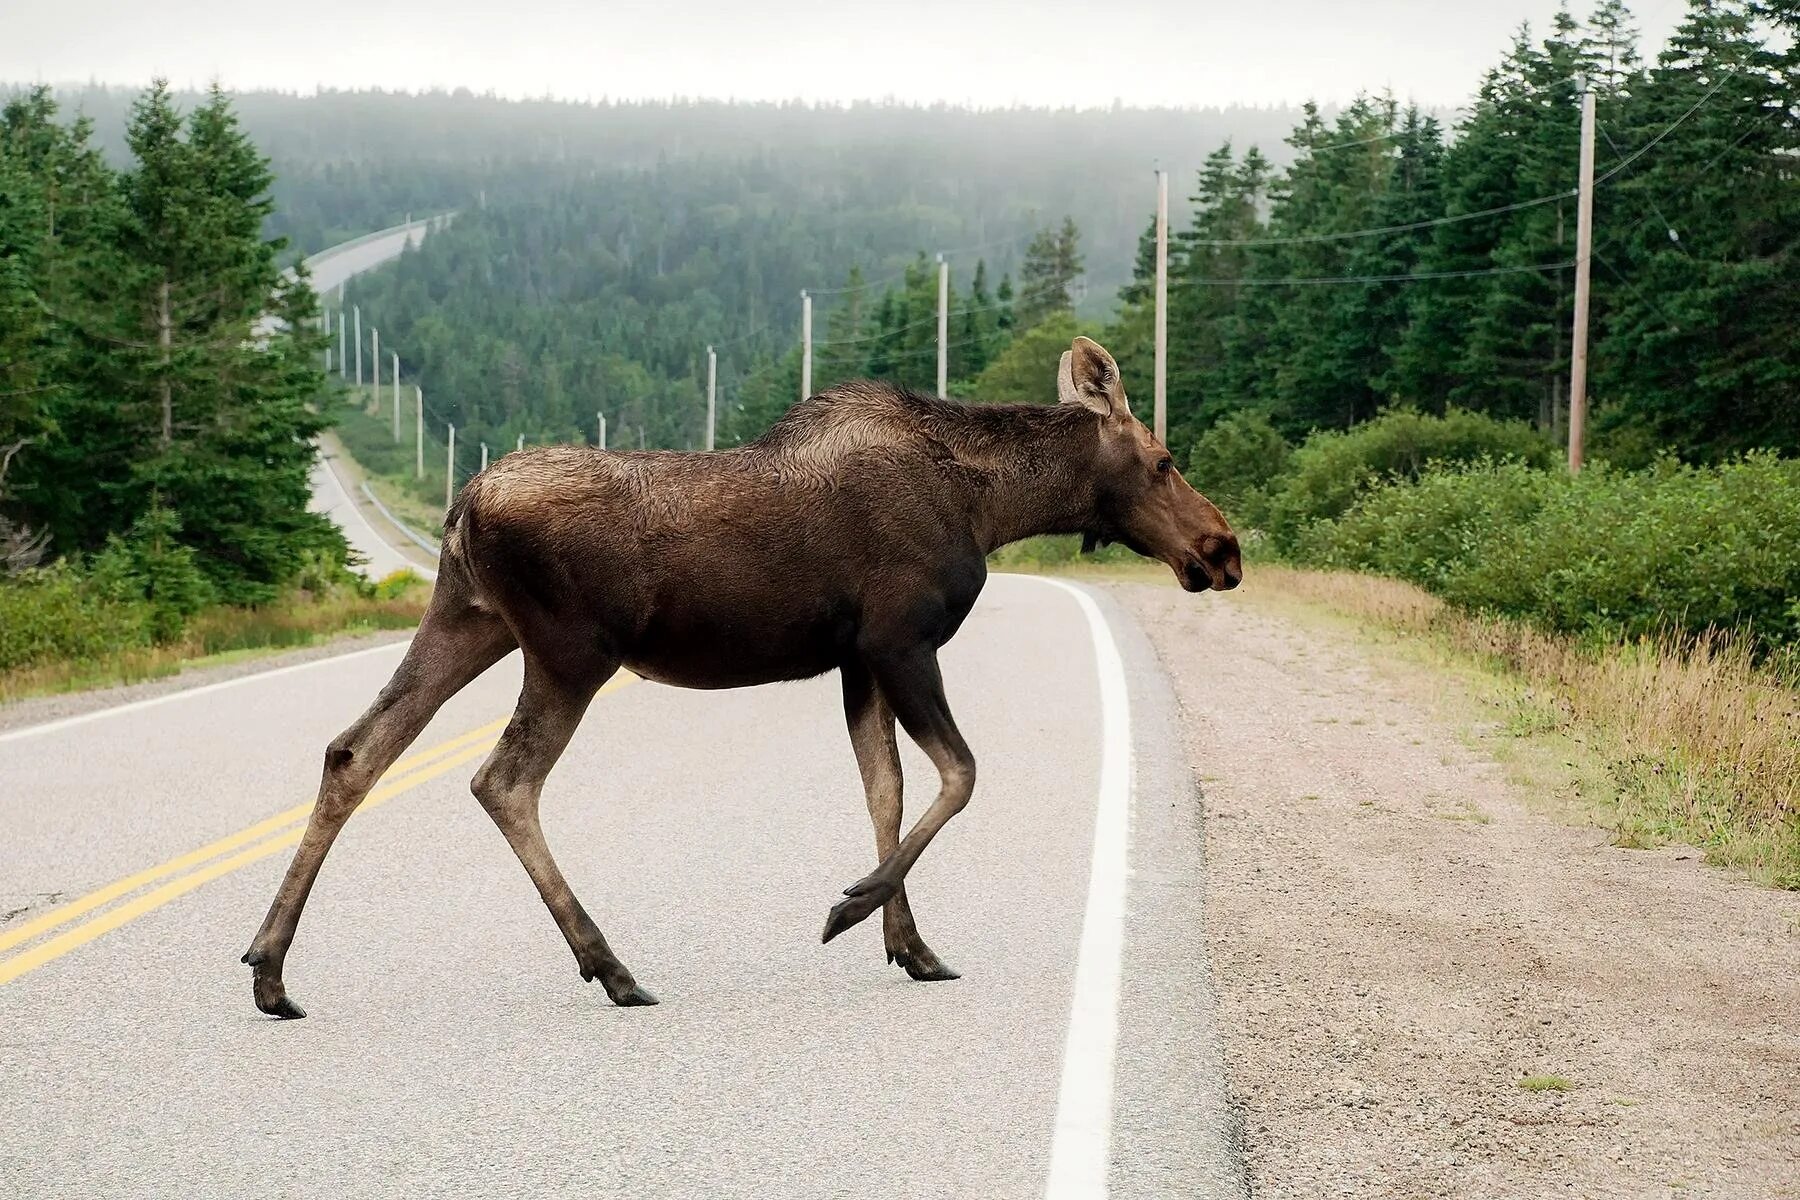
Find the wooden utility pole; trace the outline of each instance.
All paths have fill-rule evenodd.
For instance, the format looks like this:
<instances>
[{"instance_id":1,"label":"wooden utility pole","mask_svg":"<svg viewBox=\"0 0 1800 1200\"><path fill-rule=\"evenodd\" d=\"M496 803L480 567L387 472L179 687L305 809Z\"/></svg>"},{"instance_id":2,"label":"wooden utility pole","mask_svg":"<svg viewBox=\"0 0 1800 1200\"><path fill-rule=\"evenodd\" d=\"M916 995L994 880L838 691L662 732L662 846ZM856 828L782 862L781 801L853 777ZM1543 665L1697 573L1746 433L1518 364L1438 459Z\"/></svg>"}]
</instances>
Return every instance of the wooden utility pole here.
<instances>
[{"instance_id":1,"label":"wooden utility pole","mask_svg":"<svg viewBox=\"0 0 1800 1200\"><path fill-rule=\"evenodd\" d=\"M448 430L447 470L446 477L445 507L447 512L452 503L454 497L455 477L455 425L449 424Z\"/></svg>"},{"instance_id":2,"label":"wooden utility pole","mask_svg":"<svg viewBox=\"0 0 1800 1200\"><path fill-rule=\"evenodd\" d=\"M716 355L714 347L709 345L707 349L707 399L704 449L711 452L715 447L716 409Z\"/></svg>"},{"instance_id":3,"label":"wooden utility pole","mask_svg":"<svg viewBox=\"0 0 1800 1200\"><path fill-rule=\"evenodd\" d=\"M422 479L424 474L423 441L423 411L422 388L415 386L415 479Z\"/></svg>"},{"instance_id":4,"label":"wooden utility pole","mask_svg":"<svg viewBox=\"0 0 1800 1200\"><path fill-rule=\"evenodd\" d=\"M1571 353L1568 462L1572 473L1579 472L1583 464L1587 398L1586 393L1589 319L1595 148L1595 95L1590 83L1585 81L1582 96L1575 292Z\"/></svg>"},{"instance_id":5,"label":"wooden utility pole","mask_svg":"<svg viewBox=\"0 0 1800 1200\"><path fill-rule=\"evenodd\" d=\"M800 399L805 401L811 394L812 358L812 307L810 294L803 290L801 294L802 298L802 334L803 348Z\"/></svg>"},{"instance_id":6,"label":"wooden utility pole","mask_svg":"<svg viewBox=\"0 0 1800 1200\"><path fill-rule=\"evenodd\" d=\"M938 270L937 351L937 394L940 399L947 399L947 374L948 360L947 356L948 308L948 264L943 254L939 254L937 258Z\"/></svg>"},{"instance_id":7,"label":"wooden utility pole","mask_svg":"<svg viewBox=\"0 0 1800 1200\"><path fill-rule=\"evenodd\" d=\"M1156 171L1158 192L1156 215L1154 349L1154 436L1166 446L1167 432L1167 300L1168 220L1168 176L1165 170Z\"/></svg>"}]
</instances>

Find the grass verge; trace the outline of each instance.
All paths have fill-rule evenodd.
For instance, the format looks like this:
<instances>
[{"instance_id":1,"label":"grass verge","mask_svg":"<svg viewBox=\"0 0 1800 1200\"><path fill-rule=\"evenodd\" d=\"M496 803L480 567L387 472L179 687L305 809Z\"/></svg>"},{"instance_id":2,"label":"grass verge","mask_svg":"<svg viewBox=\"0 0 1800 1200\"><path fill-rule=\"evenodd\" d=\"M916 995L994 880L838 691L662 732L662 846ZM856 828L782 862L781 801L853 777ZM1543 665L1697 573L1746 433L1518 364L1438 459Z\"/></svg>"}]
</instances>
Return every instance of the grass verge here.
<instances>
[{"instance_id":1,"label":"grass verge","mask_svg":"<svg viewBox=\"0 0 1800 1200\"><path fill-rule=\"evenodd\" d=\"M1249 598L1346 617L1360 631L1392 634L1460 673L1492 717L1493 730L1513 744L1512 765L1532 783L1563 791L1588 818L1611 829L1618 844L1638 849L1679 842L1700 848L1708 862L1738 869L1759 883L1800 890L1800 695L1788 679L1759 664L1746 646L1725 637L1643 638L1624 644L1593 645L1542 633L1518 621L1469 615L1407 583L1362 574L1300 570L1259 563L1252 571Z\"/></svg>"},{"instance_id":2,"label":"grass verge","mask_svg":"<svg viewBox=\"0 0 1800 1200\"><path fill-rule=\"evenodd\" d=\"M319 597L304 591L257 608L216 607L192 616L179 638L158 645L126 647L89 658L38 663L0 672L0 704L35 696L136 682L173 675L193 666L211 665L314 644L342 635L415 627L431 594L429 586L415 577L409 582L387 580L368 596L344 588Z\"/></svg>"}]
</instances>

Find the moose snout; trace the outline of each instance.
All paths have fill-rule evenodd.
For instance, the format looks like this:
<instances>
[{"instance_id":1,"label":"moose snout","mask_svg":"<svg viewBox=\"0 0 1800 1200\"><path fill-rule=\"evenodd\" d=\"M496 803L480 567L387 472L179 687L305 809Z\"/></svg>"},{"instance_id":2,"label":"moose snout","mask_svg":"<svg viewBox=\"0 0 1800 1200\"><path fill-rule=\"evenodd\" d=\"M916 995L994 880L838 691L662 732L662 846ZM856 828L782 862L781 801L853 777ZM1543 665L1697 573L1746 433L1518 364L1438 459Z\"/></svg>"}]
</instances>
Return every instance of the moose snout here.
<instances>
[{"instance_id":1,"label":"moose snout","mask_svg":"<svg viewBox=\"0 0 1800 1200\"><path fill-rule=\"evenodd\" d=\"M1243 579L1240 544L1234 534L1227 533L1223 535L1209 535L1202 539L1198 549L1198 555L1205 572L1211 590L1225 591L1237 587Z\"/></svg>"}]
</instances>

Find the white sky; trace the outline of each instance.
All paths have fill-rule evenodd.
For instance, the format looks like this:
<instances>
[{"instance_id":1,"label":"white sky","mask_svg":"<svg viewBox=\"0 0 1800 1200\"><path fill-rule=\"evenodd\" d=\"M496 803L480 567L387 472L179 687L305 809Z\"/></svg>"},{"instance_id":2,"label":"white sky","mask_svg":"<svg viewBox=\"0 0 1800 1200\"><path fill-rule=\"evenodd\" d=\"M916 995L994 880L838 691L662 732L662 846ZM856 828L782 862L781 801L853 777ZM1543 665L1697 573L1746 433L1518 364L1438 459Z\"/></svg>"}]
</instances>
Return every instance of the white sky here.
<instances>
[{"instance_id":1,"label":"white sky","mask_svg":"<svg viewBox=\"0 0 1800 1200\"><path fill-rule=\"evenodd\" d=\"M1358 91L1389 88L1400 98L1449 107L1465 100L1523 19L1542 30L1557 0L1235 0L1125 0L1080 4L1064 0L920 0L891 4L769 0L445 0L429 5L383 0L320 0L254 5L232 0L0 0L0 81L141 83L158 73L185 87L220 79L228 88L312 91L318 86L408 89L461 86L515 97L550 95L571 98L692 96L821 100L876 98L998 106L1202 105L1348 99ZM1648 58L1684 10L1684 0L1640 0L1636 7Z\"/></svg>"}]
</instances>

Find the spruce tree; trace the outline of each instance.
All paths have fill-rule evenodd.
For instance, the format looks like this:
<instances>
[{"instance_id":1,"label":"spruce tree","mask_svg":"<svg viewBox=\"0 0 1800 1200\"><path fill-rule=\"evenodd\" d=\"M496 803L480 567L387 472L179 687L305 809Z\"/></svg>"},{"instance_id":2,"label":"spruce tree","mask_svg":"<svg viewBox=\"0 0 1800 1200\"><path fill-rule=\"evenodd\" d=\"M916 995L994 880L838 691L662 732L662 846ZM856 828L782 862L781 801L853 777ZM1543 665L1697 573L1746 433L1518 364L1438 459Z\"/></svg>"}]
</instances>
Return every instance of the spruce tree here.
<instances>
[{"instance_id":1,"label":"spruce tree","mask_svg":"<svg viewBox=\"0 0 1800 1200\"><path fill-rule=\"evenodd\" d=\"M1042 229L1027 247L1021 270L1019 293L1014 315L1019 331L1028 330L1054 314L1074 312L1074 289L1083 269L1083 258L1079 251L1079 233L1072 219L1065 217L1062 227Z\"/></svg>"}]
</instances>

